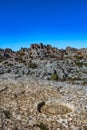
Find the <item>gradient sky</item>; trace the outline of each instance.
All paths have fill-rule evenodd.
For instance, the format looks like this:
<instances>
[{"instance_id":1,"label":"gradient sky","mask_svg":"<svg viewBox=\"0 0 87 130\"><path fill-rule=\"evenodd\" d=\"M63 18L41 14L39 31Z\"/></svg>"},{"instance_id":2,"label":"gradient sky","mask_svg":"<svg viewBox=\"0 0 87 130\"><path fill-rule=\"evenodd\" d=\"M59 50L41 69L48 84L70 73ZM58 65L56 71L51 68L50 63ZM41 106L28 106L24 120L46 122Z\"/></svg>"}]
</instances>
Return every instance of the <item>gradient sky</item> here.
<instances>
[{"instance_id":1,"label":"gradient sky","mask_svg":"<svg viewBox=\"0 0 87 130\"><path fill-rule=\"evenodd\" d=\"M81 48L86 47L87 47L87 0L0 0L0 48L6 48L8 47L14 49L12 50L17 50L22 47L29 47L31 43L39 43L41 42L45 44L50 44L59 48L64 48L69 45L73 47Z\"/></svg>"}]
</instances>

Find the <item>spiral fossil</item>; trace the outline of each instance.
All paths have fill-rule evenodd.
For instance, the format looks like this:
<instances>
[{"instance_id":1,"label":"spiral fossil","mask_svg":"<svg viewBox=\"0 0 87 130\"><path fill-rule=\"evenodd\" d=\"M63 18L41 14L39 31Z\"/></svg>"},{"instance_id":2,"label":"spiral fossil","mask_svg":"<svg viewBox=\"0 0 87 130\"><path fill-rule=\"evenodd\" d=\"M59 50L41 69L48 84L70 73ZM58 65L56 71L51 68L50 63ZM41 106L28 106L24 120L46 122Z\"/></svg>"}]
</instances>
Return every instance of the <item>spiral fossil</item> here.
<instances>
[{"instance_id":1,"label":"spiral fossil","mask_svg":"<svg viewBox=\"0 0 87 130\"><path fill-rule=\"evenodd\" d=\"M67 106L68 105L58 104L53 104L49 105L45 104L41 106L40 111L40 112L48 115L48 114L51 115L62 114L60 115L66 114L72 112L72 109Z\"/></svg>"}]
</instances>

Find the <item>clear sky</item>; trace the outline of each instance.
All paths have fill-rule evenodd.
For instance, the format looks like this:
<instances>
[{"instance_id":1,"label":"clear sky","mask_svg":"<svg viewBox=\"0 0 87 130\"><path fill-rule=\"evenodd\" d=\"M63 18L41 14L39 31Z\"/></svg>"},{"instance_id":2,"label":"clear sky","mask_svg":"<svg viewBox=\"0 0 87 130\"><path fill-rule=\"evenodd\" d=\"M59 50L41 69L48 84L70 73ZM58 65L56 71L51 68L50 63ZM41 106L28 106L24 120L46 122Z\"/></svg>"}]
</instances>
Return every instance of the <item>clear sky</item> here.
<instances>
[{"instance_id":1,"label":"clear sky","mask_svg":"<svg viewBox=\"0 0 87 130\"><path fill-rule=\"evenodd\" d=\"M50 44L59 48L64 48L69 45L73 47L81 48L86 47L87 47L87 0L0 0L0 48L6 48L8 47L14 49L12 50L17 50L22 47L29 47L31 43L39 43L41 42L45 44Z\"/></svg>"}]
</instances>

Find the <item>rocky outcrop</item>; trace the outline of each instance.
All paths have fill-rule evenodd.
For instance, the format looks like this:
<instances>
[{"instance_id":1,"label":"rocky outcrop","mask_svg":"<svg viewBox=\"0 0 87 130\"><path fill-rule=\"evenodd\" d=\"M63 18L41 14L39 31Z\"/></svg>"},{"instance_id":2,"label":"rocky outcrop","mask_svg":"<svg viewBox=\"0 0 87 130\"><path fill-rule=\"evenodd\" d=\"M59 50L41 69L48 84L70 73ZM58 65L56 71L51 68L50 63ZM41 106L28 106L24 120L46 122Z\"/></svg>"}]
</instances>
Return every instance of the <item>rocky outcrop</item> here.
<instances>
[{"instance_id":1,"label":"rocky outcrop","mask_svg":"<svg viewBox=\"0 0 87 130\"><path fill-rule=\"evenodd\" d=\"M30 48L21 48L19 51L15 52L8 48L4 50L5 49L0 49L0 58L3 57L4 59L15 58L19 56L22 58L26 57L26 61L27 60L30 58L37 58L35 57L40 58L40 57L43 58L49 58L53 59L51 58L62 60L67 58L71 58L75 60L78 56L79 57L81 58L81 56L84 60L84 56L85 57L87 61L87 48L78 49L70 47L71 46L66 47L66 49L60 49L53 47L50 45L45 45L41 43L39 44L32 44L31 43Z\"/></svg>"},{"instance_id":2,"label":"rocky outcrop","mask_svg":"<svg viewBox=\"0 0 87 130\"><path fill-rule=\"evenodd\" d=\"M58 49L49 45L43 45L42 43L40 44L33 44L29 47L31 48L21 48L19 51L15 52L10 49L4 49L6 50L0 49L0 76L3 77L3 75L7 74L14 75L14 77L18 75L20 77L21 75L21 77L25 75L30 76L28 77L43 79L53 80L57 78L57 81L61 81L60 80L64 81L68 81L80 83L81 82L86 83L87 81L87 49L79 49L79 50L74 48L68 47L64 50L62 49Z\"/></svg>"}]
</instances>

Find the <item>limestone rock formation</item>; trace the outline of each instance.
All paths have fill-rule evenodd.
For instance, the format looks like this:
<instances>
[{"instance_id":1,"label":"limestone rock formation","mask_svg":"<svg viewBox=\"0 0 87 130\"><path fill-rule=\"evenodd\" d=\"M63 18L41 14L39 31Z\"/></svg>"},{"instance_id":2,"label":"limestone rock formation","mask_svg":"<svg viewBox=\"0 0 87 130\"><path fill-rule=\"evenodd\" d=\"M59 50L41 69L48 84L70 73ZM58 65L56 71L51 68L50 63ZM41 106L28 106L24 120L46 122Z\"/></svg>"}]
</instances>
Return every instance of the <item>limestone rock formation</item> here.
<instances>
[{"instance_id":1,"label":"limestone rock formation","mask_svg":"<svg viewBox=\"0 0 87 130\"><path fill-rule=\"evenodd\" d=\"M66 49L60 49L53 47L49 45L44 45L42 43L38 44L33 44L28 48L21 48L19 51L15 52L10 49L0 49L0 130L87 130L87 48L77 49L68 46Z\"/></svg>"}]
</instances>

